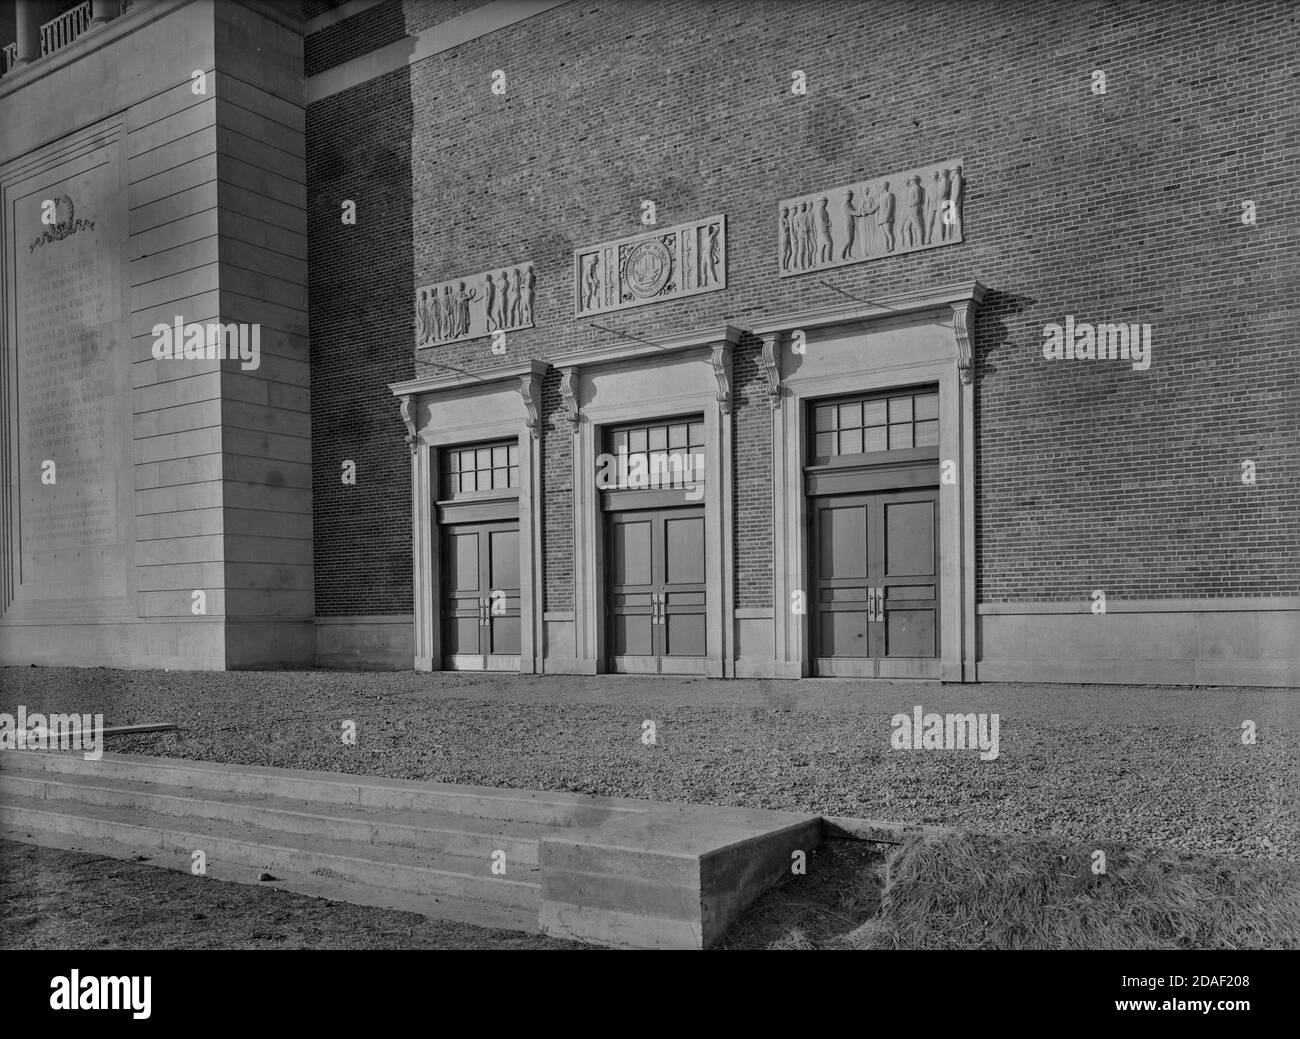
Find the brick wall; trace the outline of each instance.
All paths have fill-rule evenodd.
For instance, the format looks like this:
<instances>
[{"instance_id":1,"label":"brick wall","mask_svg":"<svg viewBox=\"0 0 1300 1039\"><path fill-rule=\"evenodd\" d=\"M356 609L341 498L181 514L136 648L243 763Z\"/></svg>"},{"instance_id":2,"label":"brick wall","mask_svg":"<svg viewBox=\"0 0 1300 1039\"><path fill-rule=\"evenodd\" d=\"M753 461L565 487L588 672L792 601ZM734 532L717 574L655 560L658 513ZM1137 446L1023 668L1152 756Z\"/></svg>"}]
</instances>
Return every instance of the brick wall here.
<instances>
[{"instance_id":1,"label":"brick wall","mask_svg":"<svg viewBox=\"0 0 1300 1039\"><path fill-rule=\"evenodd\" d=\"M308 35L304 40L304 66L306 76L312 76L401 39L408 35L402 0L383 0L383 2Z\"/></svg>"},{"instance_id":2,"label":"brick wall","mask_svg":"<svg viewBox=\"0 0 1300 1039\"><path fill-rule=\"evenodd\" d=\"M729 249L728 290L603 316L594 323L642 338L729 322L744 328L779 313L978 277L991 290L976 322L978 598L982 601L1085 599L1094 587L1128 598L1300 594L1297 357L1286 327L1294 324L1296 193L1291 170L1300 124L1287 69L1298 44L1295 5L919 3L571 3L310 106L307 117L318 613L397 613L411 609L409 463L388 381L446 369L414 358L411 301L414 286L531 259L537 266L536 329L510 334L509 359L542 358L619 338L573 317L572 249L638 232L641 199L655 199L661 226L726 212ZM962 156L968 185L964 245L778 280L773 227L780 198ZM767 605L771 583L770 416L753 341L736 351L736 548L738 606ZM544 538L547 608L570 607L569 441L553 372L545 383ZM1045 361L1040 353L1044 324L1078 319L1152 324L1155 362L1143 373L1122 362ZM423 352L435 365L469 368L499 363L484 340ZM360 487L339 487L338 458L358 457ZM358 199L358 227L339 224L338 198ZM408 30L437 21L425 6L407 3ZM1241 199L1258 201L1258 226L1240 224ZM790 94L791 70L807 72L808 96ZM507 71L507 96L489 92L492 69ZM1257 462L1257 485L1240 483L1241 460ZM1104 97L1089 91L1094 68L1109 78Z\"/></svg>"},{"instance_id":3,"label":"brick wall","mask_svg":"<svg viewBox=\"0 0 1300 1039\"><path fill-rule=\"evenodd\" d=\"M410 462L397 402L387 384L414 376L410 308L413 279L410 244L413 231L409 153L412 113L403 71L372 80L352 91L307 107L308 257L311 336L314 541L316 565L316 612L320 616L412 612ZM341 203L346 199L357 203L356 225L343 225ZM342 462L356 462L356 486L341 483ZM367 146L359 152L353 145L362 136Z\"/></svg>"}]
</instances>

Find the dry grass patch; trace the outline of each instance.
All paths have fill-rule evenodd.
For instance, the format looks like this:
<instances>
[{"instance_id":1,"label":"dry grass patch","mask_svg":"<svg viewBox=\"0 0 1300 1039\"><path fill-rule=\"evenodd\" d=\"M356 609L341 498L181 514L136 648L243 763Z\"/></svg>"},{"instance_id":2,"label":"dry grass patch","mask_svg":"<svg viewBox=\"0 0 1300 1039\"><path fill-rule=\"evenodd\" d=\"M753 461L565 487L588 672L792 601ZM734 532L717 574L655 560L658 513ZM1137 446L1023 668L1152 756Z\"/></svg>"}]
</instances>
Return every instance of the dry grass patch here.
<instances>
[{"instance_id":1,"label":"dry grass patch","mask_svg":"<svg viewBox=\"0 0 1300 1039\"><path fill-rule=\"evenodd\" d=\"M835 947L865 949L1300 949L1300 869L1290 864L1214 857L1104 843L1067 843L1046 839L952 834L915 840L898 848L887 860L880 909L875 917L833 943ZM1095 851L1105 852L1105 874L1092 872Z\"/></svg>"}]
</instances>

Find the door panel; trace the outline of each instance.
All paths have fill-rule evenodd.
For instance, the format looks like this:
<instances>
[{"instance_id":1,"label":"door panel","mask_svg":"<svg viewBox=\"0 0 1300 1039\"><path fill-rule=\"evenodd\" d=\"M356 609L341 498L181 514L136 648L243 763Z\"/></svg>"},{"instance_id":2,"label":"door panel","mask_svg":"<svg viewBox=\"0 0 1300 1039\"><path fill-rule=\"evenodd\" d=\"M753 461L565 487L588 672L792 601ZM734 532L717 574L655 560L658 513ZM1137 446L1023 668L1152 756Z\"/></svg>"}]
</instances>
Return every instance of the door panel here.
<instances>
[{"instance_id":1,"label":"door panel","mask_svg":"<svg viewBox=\"0 0 1300 1039\"><path fill-rule=\"evenodd\" d=\"M518 524L511 521L443 526L443 667L453 670L518 670L521 650L521 613Z\"/></svg>"},{"instance_id":2,"label":"door panel","mask_svg":"<svg viewBox=\"0 0 1300 1039\"><path fill-rule=\"evenodd\" d=\"M818 566L814 588L814 611L818 620L817 657L871 657L868 626L867 551L871 518L868 501L863 495L827 500L817 510Z\"/></svg>"},{"instance_id":3,"label":"door panel","mask_svg":"<svg viewBox=\"0 0 1300 1039\"><path fill-rule=\"evenodd\" d=\"M810 617L815 674L872 677L938 677L939 635L938 631L939 583L937 568L937 488L811 498L813 583Z\"/></svg>"},{"instance_id":4,"label":"door panel","mask_svg":"<svg viewBox=\"0 0 1300 1039\"><path fill-rule=\"evenodd\" d=\"M611 669L634 673L705 673L707 649L707 606L704 546L705 524L702 509L677 508L608 513L608 636Z\"/></svg>"},{"instance_id":5,"label":"door panel","mask_svg":"<svg viewBox=\"0 0 1300 1039\"><path fill-rule=\"evenodd\" d=\"M612 652L617 656L654 656L654 635L648 595L645 600L641 607L645 611L636 613L616 610L613 617L612 642Z\"/></svg>"},{"instance_id":6,"label":"door panel","mask_svg":"<svg viewBox=\"0 0 1300 1039\"><path fill-rule=\"evenodd\" d=\"M652 575L654 555L652 545L654 521L646 519L617 522L613 525L614 549L611 555L613 577L616 584L624 589L633 586L644 586L647 590L653 581Z\"/></svg>"},{"instance_id":7,"label":"door panel","mask_svg":"<svg viewBox=\"0 0 1300 1039\"><path fill-rule=\"evenodd\" d=\"M457 592L477 593L480 586L479 547L479 539L477 531L461 532L452 527L453 531L450 536L451 552L448 578L450 587Z\"/></svg>"},{"instance_id":8,"label":"door panel","mask_svg":"<svg viewBox=\"0 0 1300 1039\"><path fill-rule=\"evenodd\" d=\"M867 560L866 555L868 518L867 502L853 500L838 504L833 500L819 511L822 545L820 575L827 581L865 579L867 574Z\"/></svg>"},{"instance_id":9,"label":"door panel","mask_svg":"<svg viewBox=\"0 0 1300 1039\"><path fill-rule=\"evenodd\" d=\"M488 593L490 601L486 628L487 644L483 651L490 656L486 666L490 670L517 669L521 645L519 538L518 527L486 531L489 550L488 570L492 578Z\"/></svg>"},{"instance_id":10,"label":"door panel","mask_svg":"<svg viewBox=\"0 0 1300 1039\"><path fill-rule=\"evenodd\" d=\"M491 587L495 589L518 589L520 572L519 565L518 529L489 531Z\"/></svg>"},{"instance_id":11,"label":"door panel","mask_svg":"<svg viewBox=\"0 0 1300 1039\"><path fill-rule=\"evenodd\" d=\"M898 610L888 610L885 615L887 654L891 656L916 657L934 657L936 648L935 641L934 610Z\"/></svg>"},{"instance_id":12,"label":"door panel","mask_svg":"<svg viewBox=\"0 0 1300 1039\"><path fill-rule=\"evenodd\" d=\"M826 657L869 657L868 626L867 614L860 610L844 611L825 611L820 629L821 637L818 656Z\"/></svg>"},{"instance_id":13,"label":"door panel","mask_svg":"<svg viewBox=\"0 0 1300 1039\"><path fill-rule=\"evenodd\" d=\"M444 655L452 660L454 669L474 667L474 658L480 653L481 605L481 577L479 559L479 538L477 532L448 527L445 553Z\"/></svg>"},{"instance_id":14,"label":"door panel","mask_svg":"<svg viewBox=\"0 0 1300 1039\"><path fill-rule=\"evenodd\" d=\"M704 579L704 520L702 515L688 518L664 518L666 541L665 566L665 584L676 584L702 583Z\"/></svg>"},{"instance_id":15,"label":"door panel","mask_svg":"<svg viewBox=\"0 0 1300 1039\"><path fill-rule=\"evenodd\" d=\"M878 582L882 593L883 631L883 652L877 670L882 677L910 677L915 675L916 662L920 657L936 661L939 653L938 634L937 508L939 494L934 490L926 492L897 492L880 496L883 512L883 571Z\"/></svg>"},{"instance_id":16,"label":"door panel","mask_svg":"<svg viewBox=\"0 0 1300 1039\"><path fill-rule=\"evenodd\" d=\"M884 502L885 522L886 573L890 576L932 575L934 571L934 502L926 500L906 502Z\"/></svg>"}]
</instances>

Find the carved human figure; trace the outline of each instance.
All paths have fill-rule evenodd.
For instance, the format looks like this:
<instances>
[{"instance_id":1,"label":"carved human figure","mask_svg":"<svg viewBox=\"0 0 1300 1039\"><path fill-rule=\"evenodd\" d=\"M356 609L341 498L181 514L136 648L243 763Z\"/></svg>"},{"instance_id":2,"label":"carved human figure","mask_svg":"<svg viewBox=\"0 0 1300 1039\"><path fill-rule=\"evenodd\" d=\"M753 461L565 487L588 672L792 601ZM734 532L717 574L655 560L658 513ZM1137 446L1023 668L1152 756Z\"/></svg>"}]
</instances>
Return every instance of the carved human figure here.
<instances>
[{"instance_id":1,"label":"carved human figure","mask_svg":"<svg viewBox=\"0 0 1300 1039\"><path fill-rule=\"evenodd\" d=\"M508 318L510 327L516 327L520 324L521 302L521 295L520 272L519 268L513 268L509 283L509 301Z\"/></svg>"},{"instance_id":2,"label":"carved human figure","mask_svg":"<svg viewBox=\"0 0 1300 1039\"><path fill-rule=\"evenodd\" d=\"M948 198L951 203L949 221L944 224L945 234L945 240L958 240L962 234L962 207L964 200L964 182L962 167L958 166L953 170Z\"/></svg>"},{"instance_id":3,"label":"carved human figure","mask_svg":"<svg viewBox=\"0 0 1300 1039\"><path fill-rule=\"evenodd\" d=\"M497 325L498 329L505 329L508 325L508 271L501 270L498 278Z\"/></svg>"},{"instance_id":4,"label":"carved human figure","mask_svg":"<svg viewBox=\"0 0 1300 1039\"><path fill-rule=\"evenodd\" d=\"M857 217L862 223L861 235L862 241L861 254L864 258L868 257L878 250L879 244L876 223L869 218L878 212L878 202L870 196L870 188L866 188L863 193L865 198L857 212Z\"/></svg>"},{"instance_id":5,"label":"carved human figure","mask_svg":"<svg viewBox=\"0 0 1300 1039\"><path fill-rule=\"evenodd\" d=\"M458 311L458 301L456 297L454 288L449 282L444 288L442 300L442 318L444 339L453 339L458 337L459 320Z\"/></svg>"},{"instance_id":6,"label":"carved human figure","mask_svg":"<svg viewBox=\"0 0 1300 1039\"><path fill-rule=\"evenodd\" d=\"M600 300L600 281L597 271L598 255L594 253L584 257L583 270L583 310L590 310L598 307Z\"/></svg>"},{"instance_id":7,"label":"carved human figure","mask_svg":"<svg viewBox=\"0 0 1300 1039\"><path fill-rule=\"evenodd\" d=\"M882 191L876 205L877 221L886 251L893 252L895 245L894 227L895 207L895 195L889 190L890 184L886 181L882 186Z\"/></svg>"},{"instance_id":8,"label":"carved human figure","mask_svg":"<svg viewBox=\"0 0 1300 1039\"><path fill-rule=\"evenodd\" d=\"M495 303L496 287L490 272L484 275L483 291L485 322L487 330L491 332L497 328Z\"/></svg>"},{"instance_id":9,"label":"carved human figure","mask_svg":"<svg viewBox=\"0 0 1300 1039\"><path fill-rule=\"evenodd\" d=\"M791 209L790 222L792 249L792 265L795 270L801 269L804 265L803 261L804 243L804 228L803 217L800 205L796 203Z\"/></svg>"},{"instance_id":10,"label":"carved human figure","mask_svg":"<svg viewBox=\"0 0 1300 1039\"><path fill-rule=\"evenodd\" d=\"M427 290L420 290L416 305L417 343L424 343L428 337L427 320Z\"/></svg>"},{"instance_id":11,"label":"carved human figure","mask_svg":"<svg viewBox=\"0 0 1300 1039\"><path fill-rule=\"evenodd\" d=\"M817 200L815 216L816 223L817 263L821 264L833 262L834 258L831 218L828 208L828 199L823 196Z\"/></svg>"},{"instance_id":12,"label":"carved human figure","mask_svg":"<svg viewBox=\"0 0 1300 1039\"><path fill-rule=\"evenodd\" d=\"M442 309L438 307L438 289L433 289L429 294L429 302L424 304L424 328L429 334L429 342L438 342L442 337Z\"/></svg>"},{"instance_id":13,"label":"carved human figure","mask_svg":"<svg viewBox=\"0 0 1300 1039\"><path fill-rule=\"evenodd\" d=\"M924 244L923 222L924 191L921 185L919 176L913 175L908 182L904 211L899 233L903 247L912 248Z\"/></svg>"},{"instance_id":14,"label":"carved human figure","mask_svg":"<svg viewBox=\"0 0 1300 1039\"><path fill-rule=\"evenodd\" d=\"M719 225L715 223L708 226L707 233L707 244L704 257L703 257L701 286L720 282L719 265L721 261L721 250L719 238Z\"/></svg>"},{"instance_id":15,"label":"carved human figure","mask_svg":"<svg viewBox=\"0 0 1300 1039\"><path fill-rule=\"evenodd\" d=\"M792 254L791 229L790 225L789 208L782 206L781 211L780 224L781 246L781 270L789 270Z\"/></svg>"},{"instance_id":16,"label":"carved human figure","mask_svg":"<svg viewBox=\"0 0 1300 1039\"><path fill-rule=\"evenodd\" d=\"M847 260L853 257L857 234L857 221L859 217L853 203L854 197L853 191L850 189L845 191L843 204L844 220L846 231L846 239L845 244L841 250L840 259Z\"/></svg>"},{"instance_id":17,"label":"carved human figure","mask_svg":"<svg viewBox=\"0 0 1300 1039\"><path fill-rule=\"evenodd\" d=\"M452 339L456 337L455 328L455 307L450 284L444 286L443 292L439 300L439 307L442 339Z\"/></svg>"},{"instance_id":18,"label":"carved human figure","mask_svg":"<svg viewBox=\"0 0 1300 1039\"><path fill-rule=\"evenodd\" d=\"M815 204L811 201L804 204L805 208L804 217L805 249L805 267L811 267L816 262L815 258L817 253L817 234Z\"/></svg>"},{"instance_id":19,"label":"carved human figure","mask_svg":"<svg viewBox=\"0 0 1300 1039\"><path fill-rule=\"evenodd\" d=\"M934 182L927 193L926 204L926 240L931 244L942 239L942 226L940 222L942 218L944 203L948 196L949 186L949 170L936 170L934 174Z\"/></svg>"},{"instance_id":20,"label":"carved human figure","mask_svg":"<svg viewBox=\"0 0 1300 1039\"><path fill-rule=\"evenodd\" d=\"M470 303L479 298L476 290L472 289L467 292L465 288L465 284L462 280L459 284L457 298L458 336L465 336L469 334L470 328Z\"/></svg>"},{"instance_id":21,"label":"carved human figure","mask_svg":"<svg viewBox=\"0 0 1300 1039\"><path fill-rule=\"evenodd\" d=\"M523 277L523 290L521 296L521 324L527 326L533 323L532 313L533 309L535 281L534 267L528 264Z\"/></svg>"}]
</instances>

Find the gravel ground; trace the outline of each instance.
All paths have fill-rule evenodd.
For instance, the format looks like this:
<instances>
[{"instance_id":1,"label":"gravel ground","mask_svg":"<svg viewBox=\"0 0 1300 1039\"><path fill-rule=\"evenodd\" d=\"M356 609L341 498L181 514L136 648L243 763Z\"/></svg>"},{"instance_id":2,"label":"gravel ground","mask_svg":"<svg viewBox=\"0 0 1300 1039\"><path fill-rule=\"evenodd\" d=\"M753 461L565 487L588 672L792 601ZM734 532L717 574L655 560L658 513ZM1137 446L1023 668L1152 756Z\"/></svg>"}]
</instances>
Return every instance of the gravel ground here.
<instances>
[{"instance_id":1,"label":"gravel ground","mask_svg":"<svg viewBox=\"0 0 1300 1039\"><path fill-rule=\"evenodd\" d=\"M806 811L1006 833L1044 834L1300 862L1300 690L856 682L829 680L786 681L452 674L303 672L171 672L94 669L0 668L0 711L102 712L106 724L176 721L183 733L110 738L108 750L432 780ZM902 751L889 748L890 718L919 704L928 712L998 712L1001 756L988 763L969 751ZM357 744L348 747L339 736L344 719L356 722ZM1242 722L1255 722L1257 743L1242 745ZM656 723L655 744L641 742L646 719Z\"/></svg>"}]
</instances>

